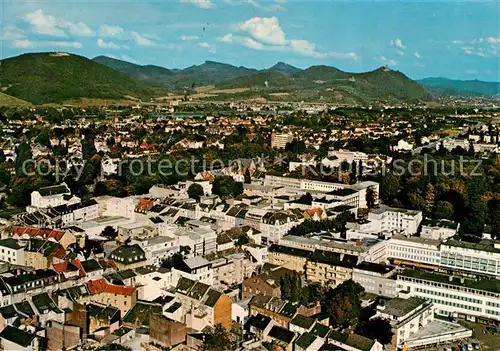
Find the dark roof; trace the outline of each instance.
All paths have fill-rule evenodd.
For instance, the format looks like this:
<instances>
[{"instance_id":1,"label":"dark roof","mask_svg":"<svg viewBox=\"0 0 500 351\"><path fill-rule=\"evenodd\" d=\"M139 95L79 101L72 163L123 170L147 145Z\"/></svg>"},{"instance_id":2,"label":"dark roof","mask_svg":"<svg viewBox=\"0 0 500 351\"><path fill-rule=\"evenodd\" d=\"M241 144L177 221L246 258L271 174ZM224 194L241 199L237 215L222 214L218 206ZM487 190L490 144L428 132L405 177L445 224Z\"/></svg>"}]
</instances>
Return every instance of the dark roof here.
<instances>
[{"instance_id":1,"label":"dark roof","mask_svg":"<svg viewBox=\"0 0 500 351\"><path fill-rule=\"evenodd\" d=\"M273 326L270 331L268 335L274 339L276 339L284 343L289 344L292 342L295 336L295 333L285 328L278 326Z\"/></svg>"},{"instance_id":2,"label":"dark roof","mask_svg":"<svg viewBox=\"0 0 500 351\"><path fill-rule=\"evenodd\" d=\"M354 268L358 269L368 271L381 274L385 274L395 270L394 266L382 264L363 261Z\"/></svg>"},{"instance_id":3,"label":"dark roof","mask_svg":"<svg viewBox=\"0 0 500 351\"><path fill-rule=\"evenodd\" d=\"M18 240L11 238L8 238L0 240L0 246L6 247L8 248L17 250L21 248L22 247L18 244Z\"/></svg>"},{"instance_id":4,"label":"dark roof","mask_svg":"<svg viewBox=\"0 0 500 351\"><path fill-rule=\"evenodd\" d=\"M274 244L269 247L269 252L275 252L299 257L308 258L311 256L312 252L307 250L300 249Z\"/></svg>"},{"instance_id":5,"label":"dark roof","mask_svg":"<svg viewBox=\"0 0 500 351\"><path fill-rule=\"evenodd\" d=\"M210 289L207 294L207 298L204 304L210 307L214 307L217 302L222 295L222 293L212 289Z\"/></svg>"},{"instance_id":6,"label":"dark roof","mask_svg":"<svg viewBox=\"0 0 500 351\"><path fill-rule=\"evenodd\" d=\"M329 327L326 326L318 322L316 322L314 326L311 330L310 332L313 334L318 336L324 339L330 330Z\"/></svg>"},{"instance_id":7,"label":"dark roof","mask_svg":"<svg viewBox=\"0 0 500 351\"><path fill-rule=\"evenodd\" d=\"M375 340L353 333L351 334L350 334L345 342L345 344L356 348L363 351L370 351L373 346L375 342Z\"/></svg>"},{"instance_id":8,"label":"dark roof","mask_svg":"<svg viewBox=\"0 0 500 351\"><path fill-rule=\"evenodd\" d=\"M103 269L103 268L96 259L89 259L89 260L81 261L81 264L85 272L92 272L97 271Z\"/></svg>"},{"instance_id":9,"label":"dark roof","mask_svg":"<svg viewBox=\"0 0 500 351\"><path fill-rule=\"evenodd\" d=\"M308 330L314 325L315 321L313 318L299 314L297 314L290 322L290 324L293 324L305 329Z\"/></svg>"},{"instance_id":10,"label":"dark roof","mask_svg":"<svg viewBox=\"0 0 500 351\"><path fill-rule=\"evenodd\" d=\"M7 325L4 330L0 334L0 338L7 340L24 347L28 347L35 338L35 335L19 329L11 326Z\"/></svg>"},{"instance_id":11,"label":"dark roof","mask_svg":"<svg viewBox=\"0 0 500 351\"><path fill-rule=\"evenodd\" d=\"M70 192L67 186L63 184L59 185L57 185L39 188L38 191L42 196L48 196L52 195L65 194Z\"/></svg>"},{"instance_id":12,"label":"dark roof","mask_svg":"<svg viewBox=\"0 0 500 351\"><path fill-rule=\"evenodd\" d=\"M162 306L159 304L150 303L145 301L137 301L133 308L127 312L123 319L123 322L134 324L138 324L141 326L149 326L150 316L157 314L161 314L162 310Z\"/></svg>"},{"instance_id":13,"label":"dark roof","mask_svg":"<svg viewBox=\"0 0 500 351\"><path fill-rule=\"evenodd\" d=\"M267 316L263 315L259 313L260 314L254 315L253 315L249 318L247 322L247 326L250 326L262 331L268 326L271 321L271 318Z\"/></svg>"},{"instance_id":14,"label":"dark roof","mask_svg":"<svg viewBox=\"0 0 500 351\"><path fill-rule=\"evenodd\" d=\"M295 340L295 344L303 349L306 349L316 340L317 336L307 332L304 332L299 338Z\"/></svg>"}]
</instances>

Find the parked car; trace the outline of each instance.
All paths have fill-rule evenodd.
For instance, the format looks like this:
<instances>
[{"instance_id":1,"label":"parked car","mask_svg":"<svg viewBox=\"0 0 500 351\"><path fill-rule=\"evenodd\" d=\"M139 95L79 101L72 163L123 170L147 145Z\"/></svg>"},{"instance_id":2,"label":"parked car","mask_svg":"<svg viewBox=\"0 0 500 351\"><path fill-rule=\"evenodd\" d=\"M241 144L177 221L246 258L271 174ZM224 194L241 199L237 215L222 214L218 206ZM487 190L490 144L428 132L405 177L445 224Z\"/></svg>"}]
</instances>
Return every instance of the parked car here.
<instances>
[{"instance_id":1,"label":"parked car","mask_svg":"<svg viewBox=\"0 0 500 351\"><path fill-rule=\"evenodd\" d=\"M461 351L468 351L468 349L466 345L467 344L462 344L461 347Z\"/></svg>"},{"instance_id":2,"label":"parked car","mask_svg":"<svg viewBox=\"0 0 500 351\"><path fill-rule=\"evenodd\" d=\"M480 344L478 343L474 343L473 346L475 350L480 350Z\"/></svg>"},{"instance_id":3,"label":"parked car","mask_svg":"<svg viewBox=\"0 0 500 351\"><path fill-rule=\"evenodd\" d=\"M472 344L468 344L467 346L467 350L469 351L473 351L474 349Z\"/></svg>"}]
</instances>

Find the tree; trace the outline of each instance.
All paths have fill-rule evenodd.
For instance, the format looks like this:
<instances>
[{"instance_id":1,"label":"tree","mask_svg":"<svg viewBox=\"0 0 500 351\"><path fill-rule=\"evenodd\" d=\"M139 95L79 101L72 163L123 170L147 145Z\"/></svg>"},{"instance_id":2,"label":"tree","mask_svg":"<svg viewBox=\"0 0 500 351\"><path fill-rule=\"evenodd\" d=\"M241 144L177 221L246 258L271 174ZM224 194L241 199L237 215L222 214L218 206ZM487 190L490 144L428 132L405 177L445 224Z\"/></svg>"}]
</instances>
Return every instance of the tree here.
<instances>
[{"instance_id":1,"label":"tree","mask_svg":"<svg viewBox=\"0 0 500 351\"><path fill-rule=\"evenodd\" d=\"M437 219L452 219L454 214L454 210L453 206L450 202L441 200L436 202L435 207L434 205L433 216Z\"/></svg>"},{"instance_id":2,"label":"tree","mask_svg":"<svg viewBox=\"0 0 500 351\"><path fill-rule=\"evenodd\" d=\"M497 197L489 201L491 233L495 238L496 239L500 239L500 197Z\"/></svg>"},{"instance_id":3,"label":"tree","mask_svg":"<svg viewBox=\"0 0 500 351\"><path fill-rule=\"evenodd\" d=\"M202 348L206 351L229 351L233 349L232 341L229 333L221 324L217 324L207 335L206 339Z\"/></svg>"},{"instance_id":4,"label":"tree","mask_svg":"<svg viewBox=\"0 0 500 351\"><path fill-rule=\"evenodd\" d=\"M362 286L352 280L348 280L334 288L330 288L326 293L321 301L322 309L326 314L330 316L330 324L335 327L351 325L355 324L361 313L361 307L360 294L365 290Z\"/></svg>"},{"instance_id":5,"label":"tree","mask_svg":"<svg viewBox=\"0 0 500 351\"><path fill-rule=\"evenodd\" d=\"M434 205L435 200L436 196L435 190L434 186L430 183L428 183L426 188L425 195L425 207L426 211L430 213L431 212Z\"/></svg>"},{"instance_id":6,"label":"tree","mask_svg":"<svg viewBox=\"0 0 500 351\"><path fill-rule=\"evenodd\" d=\"M220 177L216 177L212 186L212 193L218 195L222 197L233 197L239 195L243 193L243 183L234 181L233 177L225 176Z\"/></svg>"},{"instance_id":7,"label":"tree","mask_svg":"<svg viewBox=\"0 0 500 351\"><path fill-rule=\"evenodd\" d=\"M200 197L204 195L204 191L202 186L201 185L197 183L194 183L190 185L187 191L189 197L196 200L197 201L199 201Z\"/></svg>"},{"instance_id":8,"label":"tree","mask_svg":"<svg viewBox=\"0 0 500 351\"><path fill-rule=\"evenodd\" d=\"M373 187L368 187L367 191L366 192L366 199L367 207L370 209L374 208L376 203L377 203L378 194L377 193Z\"/></svg>"},{"instance_id":9,"label":"tree","mask_svg":"<svg viewBox=\"0 0 500 351\"><path fill-rule=\"evenodd\" d=\"M248 167L245 171L244 179L244 183L247 184L251 184L251 175L249 170Z\"/></svg>"},{"instance_id":10,"label":"tree","mask_svg":"<svg viewBox=\"0 0 500 351\"><path fill-rule=\"evenodd\" d=\"M101 235L105 237L110 239L114 239L116 238L118 234L116 230L111 226L106 226L101 233Z\"/></svg>"},{"instance_id":11,"label":"tree","mask_svg":"<svg viewBox=\"0 0 500 351\"><path fill-rule=\"evenodd\" d=\"M483 195L485 192L486 181L483 177L475 176L469 180L467 188L469 203L464 220L460 228L460 234L465 235L469 234L480 237L484 228L484 226L488 217L488 209L487 202L483 199Z\"/></svg>"},{"instance_id":12,"label":"tree","mask_svg":"<svg viewBox=\"0 0 500 351\"><path fill-rule=\"evenodd\" d=\"M357 329L356 332L361 335L371 339L375 339L384 345L390 344L393 336L392 327L389 321L381 318L374 318L360 324Z\"/></svg>"},{"instance_id":13,"label":"tree","mask_svg":"<svg viewBox=\"0 0 500 351\"><path fill-rule=\"evenodd\" d=\"M293 271L291 274L287 274L280 278L280 282L281 298L294 302L299 302L302 298L302 281L300 276L297 272Z\"/></svg>"}]
</instances>

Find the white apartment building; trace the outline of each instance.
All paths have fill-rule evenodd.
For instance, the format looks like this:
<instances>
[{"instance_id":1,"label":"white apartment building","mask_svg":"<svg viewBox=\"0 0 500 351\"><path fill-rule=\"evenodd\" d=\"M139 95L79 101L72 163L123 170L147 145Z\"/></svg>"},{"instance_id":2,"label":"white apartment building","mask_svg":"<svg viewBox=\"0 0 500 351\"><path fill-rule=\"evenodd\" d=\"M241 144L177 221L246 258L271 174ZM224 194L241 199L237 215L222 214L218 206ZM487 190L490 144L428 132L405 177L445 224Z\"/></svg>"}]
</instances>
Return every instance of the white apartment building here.
<instances>
[{"instance_id":1,"label":"white apartment building","mask_svg":"<svg viewBox=\"0 0 500 351\"><path fill-rule=\"evenodd\" d=\"M404 231L410 235L417 233L418 228L423 218L421 211L396 208L380 205L379 207L371 211L368 215L368 219L372 226L372 230L380 232L385 231L391 231L395 230L400 231Z\"/></svg>"},{"instance_id":2,"label":"white apartment building","mask_svg":"<svg viewBox=\"0 0 500 351\"><path fill-rule=\"evenodd\" d=\"M271 134L271 148L275 148L284 149L288 143L292 142L293 140L293 134L291 133L277 133L273 131Z\"/></svg>"},{"instance_id":3,"label":"white apartment building","mask_svg":"<svg viewBox=\"0 0 500 351\"><path fill-rule=\"evenodd\" d=\"M146 259L153 264L158 265L165 259L171 256L175 253L179 251L179 247L176 240L173 238L165 236L156 236L154 237L145 239L137 240L132 240L130 244L138 244L144 251L146 255Z\"/></svg>"},{"instance_id":4,"label":"white apartment building","mask_svg":"<svg viewBox=\"0 0 500 351\"><path fill-rule=\"evenodd\" d=\"M457 234L458 229L459 225L453 221L443 220L430 220L426 218L422 222L421 234L419 235L423 238L438 240L445 240Z\"/></svg>"},{"instance_id":5,"label":"white apartment building","mask_svg":"<svg viewBox=\"0 0 500 351\"><path fill-rule=\"evenodd\" d=\"M440 262L440 246L441 242L439 240L420 238L422 237L407 237L397 234L390 238L387 243L387 258L397 264L408 264L422 267L435 268L439 266Z\"/></svg>"},{"instance_id":6,"label":"white apartment building","mask_svg":"<svg viewBox=\"0 0 500 351\"><path fill-rule=\"evenodd\" d=\"M51 207L55 207L66 204L70 205L71 204L79 203L80 199L77 197L71 195L71 191L65 183L60 183L62 184L47 187L43 187L31 193L31 205L26 208L27 212L34 212L41 208L43 209Z\"/></svg>"},{"instance_id":7,"label":"white apartment building","mask_svg":"<svg viewBox=\"0 0 500 351\"><path fill-rule=\"evenodd\" d=\"M184 260L182 267L177 267L172 269L174 276L173 281L174 285L177 285L178 280L182 277L189 279L196 282L200 282L211 286L214 282L214 276L212 267L212 263L200 256L196 256Z\"/></svg>"},{"instance_id":8,"label":"white apartment building","mask_svg":"<svg viewBox=\"0 0 500 351\"><path fill-rule=\"evenodd\" d=\"M11 238L8 238L0 240L0 261L7 262L12 264L21 265L25 265L24 249L24 245L19 244L18 240Z\"/></svg>"},{"instance_id":9,"label":"white apartment building","mask_svg":"<svg viewBox=\"0 0 500 351\"><path fill-rule=\"evenodd\" d=\"M127 197L123 198L113 197L104 197L104 203L100 206L104 207L103 216L114 216L125 217L131 219L135 219L135 209L139 201L139 199L135 197Z\"/></svg>"},{"instance_id":10,"label":"white apartment building","mask_svg":"<svg viewBox=\"0 0 500 351\"><path fill-rule=\"evenodd\" d=\"M366 292L382 296L393 298L397 296L396 281L395 276L396 270L394 266L387 265L367 262L362 262L353 268L352 280L360 284L364 288Z\"/></svg>"},{"instance_id":11,"label":"white apartment building","mask_svg":"<svg viewBox=\"0 0 500 351\"><path fill-rule=\"evenodd\" d=\"M491 279L475 280L467 278L428 272L419 270L406 270L398 275L397 280L397 288L401 295L419 297L433 302L436 307L436 313L443 316L456 317L475 321L479 319L500 321L500 282L495 279Z\"/></svg>"},{"instance_id":12,"label":"white apartment building","mask_svg":"<svg viewBox=\"0 0 500 351\"><path fill-rule=\"evenodd\" d=\"M477 243L472 243L450 239L441 244L441 259L440 263L441 267L453 271L455 270L466 271L473 274L493 276L500 280L500 242L492 240L484 239Z\"/></svg>"},{"instance_id":13,"label":"white apartment building","mask_svg":"<svg viewBox=\"0 0 500 351\"><path fill-rule=\"evenodd\" d=\"M394 298L386 302L382 305L377 306L377 310L374 317L386 319L390 321L394 335L393 338L393 348L389 347L389 349L393 350L402 348L405 344L405 341L424 327L434 319L433 304L423 299L412 297L407 299L399 298Z\"/></svg>"},{"instance_id":14,"label":"white apartment building","mask_svg":"<svg viewBox=\"0 0 500 351\"><path fill-rule=\"evenodd\" d=\"M365 153L356 151L351 151L345 150L339 149L341 150L334 150L328 151L328 156L337 157L337 159L341 162L345 161L351 163L354 161L357 162L362 161L367 161L369 156Z\"/></svg>"},{"instance_id":15,"label":"white apartment building","mask_svg":"<svg viewBox=\"0 0 500 351\"><path fill-rule=\"evenodd\" d=\"M366 181L351 185L336 183L294 178L268 175L266 175L264 181L264 186L277 187L283 187L296 193L313 192L326 193L326 199L336 199L343 202L347 205L351 205L357 207L366 208L366 193L368 188L372 188L379 195L379 184L375 182Z\"/></svg>"},{"instance_id":16,"label":"white apartment building","mask_svg":"<svg viewBox=\"0 0 500 351\"><path fill-rule=\"evenodd\" d=\"M216 232L208 227L201 227L185 228L163 223L158 226L158 231L160 236L166 236L175 239L178 246L186 246L190 248L190 253L196 256L199 255L206 255L213 252L216 252L217 248L217 237Z\"/></svg>"}]
</instances>

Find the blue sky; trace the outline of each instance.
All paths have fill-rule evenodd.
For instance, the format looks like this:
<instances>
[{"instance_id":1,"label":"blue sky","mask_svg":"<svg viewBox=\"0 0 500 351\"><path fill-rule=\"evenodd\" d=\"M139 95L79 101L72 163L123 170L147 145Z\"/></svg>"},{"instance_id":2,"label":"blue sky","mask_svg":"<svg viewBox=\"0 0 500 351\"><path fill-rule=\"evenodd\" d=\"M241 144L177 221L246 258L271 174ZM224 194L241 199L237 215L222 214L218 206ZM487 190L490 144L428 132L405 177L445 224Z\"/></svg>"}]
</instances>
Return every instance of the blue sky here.
<instances>
[{"instance_id":1,"label":"blue sky","mask_svg":"<svg viewBox=\"0 0 500 351\"><path fill-rule=\"evenodd\" d=\"M78 1L18 1L1 0L0 57L11 57L25 52L66 51L90 57L105 55L143 64L153 64L171 68L181 68L211 60L257 68L265 68L281 61L303 68L313 65L330 65L346 71L366 71L385 65L403 72L413 79L433 76L500 81L500 26L498 2L409 1L373 2L341 1L243 0L100 1L96 0Z\"/></svg>"}]
</instances>

